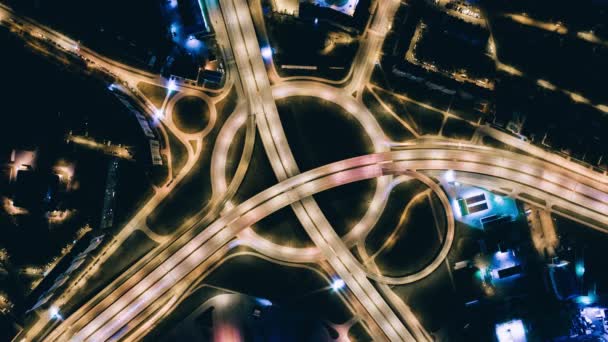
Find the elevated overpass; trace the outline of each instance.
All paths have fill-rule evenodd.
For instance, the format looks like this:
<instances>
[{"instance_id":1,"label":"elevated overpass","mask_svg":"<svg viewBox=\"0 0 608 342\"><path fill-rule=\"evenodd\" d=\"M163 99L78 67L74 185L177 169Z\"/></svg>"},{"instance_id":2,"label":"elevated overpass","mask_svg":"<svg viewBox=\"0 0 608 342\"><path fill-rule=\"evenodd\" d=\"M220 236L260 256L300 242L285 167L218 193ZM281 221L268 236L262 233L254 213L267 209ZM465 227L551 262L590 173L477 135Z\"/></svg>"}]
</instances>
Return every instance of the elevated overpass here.
<instances>
[{"instance_id":1,"label":"elevated overpass","mask_svg":"<svg viewBox=\"0 0 608 342\"><path fill-rule=\"evenodd\" d=\"M173 286L216 251L234 239L235 234L281 208L319 192L352 182L415 170L432 173L454 170L457 179L470 184L498 189L517 189L518 194L529 193L551 204L555 213L566 216L577 215L580 221L603 232L608 232L608 187L553 164L501 150L471 146L461 146L448 148L436 148L422 147L362 156L330 164L287 179L235 207L185 244L176 243L168 250L169 256L161 255L122 284L107 296L94 305L84 305L83 310L65 320L48 336L48 340L101 340L109 338L135 318L147 307L167 296Z\"/></svg>"}]
</instances>

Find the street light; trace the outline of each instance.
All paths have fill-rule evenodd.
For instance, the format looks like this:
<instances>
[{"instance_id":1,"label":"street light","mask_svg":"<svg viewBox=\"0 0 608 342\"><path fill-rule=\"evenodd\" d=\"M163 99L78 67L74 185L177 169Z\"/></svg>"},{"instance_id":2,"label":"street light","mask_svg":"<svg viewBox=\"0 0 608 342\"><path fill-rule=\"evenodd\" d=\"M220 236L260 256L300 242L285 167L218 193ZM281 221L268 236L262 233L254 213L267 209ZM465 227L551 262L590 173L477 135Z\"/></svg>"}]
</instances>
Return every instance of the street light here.
<instances>
[{"instance_id":1,"label":"street light","mask_svg":"<svg viewBox=\"0 0 608 342\"><path fill-rule=\"evenodd\" d=\"M264 59L267 60L271 59L272 57L273 51L272 53L272 48L268 46L264 46L261 50L261 54Z\"/></svg>"},{"instance_id":2,"label":"street light","mask_svg":"<svg viewBox=\"0 0 608 342\"><path fill-rule=\"evenodd\" d=\"M267 307L272 306L272 302L270 300L263 298L256 298L256 302L261 305L265 307Z\"/></svg>"},{"instance_id":3,"label":"street light","mask_svg":"<svg viewBox=\"0 0 608 342\"><path fill-rule=\"evenodd\" d=\"M61 320L63 319L60 313L59 312L59 308L55 306L51 306L49 309L49 312L51 319L56 319L54 318Z\"/></svg>"},{"instance_id":4,"label":"street light","mask_svg":"<svg viewBox=\"0 0 608 342\"><path fill-rule=\"evenodd\" d=\"M576 275L580 278L581 277L584 275L585 271L585 267L583 263L581 262L577 263L576 262L575 271Z\"/></svg>"},{"instance_id":5,"label":"street light","mask_svg":"<svg viewBox=\"0 0 608 342\"><path fill-rule=\"evenodd\" d=\"M177 85L175 79L174 81L173 79L168 82L168 88L169 92L175 91L177 89Z\"/></svg>"},{"instance_id":6,"label":"street light","mask_svg":"<svg viewBox=\"0 0 608 342\"><path fill-rule=\"evenodd\" d=\"M334 292L336 292L345 287L345 283L342 279L338 278L332 282L331 287Z\"/></svg>"}]
</instances>

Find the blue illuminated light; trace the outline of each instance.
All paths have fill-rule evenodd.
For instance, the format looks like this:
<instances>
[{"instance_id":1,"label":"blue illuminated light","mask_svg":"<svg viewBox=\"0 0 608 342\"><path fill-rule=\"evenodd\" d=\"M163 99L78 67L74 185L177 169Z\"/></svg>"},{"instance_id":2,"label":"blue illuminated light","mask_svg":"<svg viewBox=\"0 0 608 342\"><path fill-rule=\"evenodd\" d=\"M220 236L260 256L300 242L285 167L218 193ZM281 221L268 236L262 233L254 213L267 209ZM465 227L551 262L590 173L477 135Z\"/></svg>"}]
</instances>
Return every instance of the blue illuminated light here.
<instances>
[{"instance_id":1,"label":"blue illuminated light","mask_svg":"<svg viewBox=\"0 0 608 342\"><path fill-rule=\"evenodd\" d=\"M202 46L202 42L195 37L191 35L190 35L186 43L186 47L193 50L198 49Z\"/></svg>"},{"instance_id":2,"label":"blue illuminated light","mask_svg":"<svg viewBox=\"0 0 608 342\"><path fill-rule=\"evenodd\" d=\"M332 290L336 292L337 291L345 287L345 283L342 279L338 278L339 279L334 280L331 285Z\"/></svg>"},{"instance_id":3,"label":"blue illuminated light","mask_svg":"<svg viewBox=\"0 0 608 342\"><path fill-rule=\"evenodd\" d=\"M583 263L581 262L582 263L577 263L575 269L576 274L578 277L582 277L584 275L585 271L585 267Z\"/></svg>"},{"instance_id":4,"label":"blue illuminated light","mask_svg":"<svg viewBox=\"0 0 608 342\"><path fill-rule=\"evenodd\" d=\"M576 303L584 305L589 305L595 302L596 298L596 296L594 295L589 295L585 296L580 296L575 298Z\"/></svg>"},{"instance_id":5,"label":"blue illuminated light","mask_svg":"<svg viewBox=\"0 0 608 342\"><path fill-rule=\"evenodd\" d=\"M271 306L272 306L272 302L270 300L262 298L256 298L257 303L261 305L266 307Z\"/></svg>"},{"instance_id":6,"label":"blue illuminated light","mask_svg":"<svg viewBox=\"0 0 608 342\"><path fill-rule=\"evenodd\" d=\"M267 60L271 59L273 54L272 49L268 46L264 46L261 50L261 54L263 58Z\"/></svg>"},{"instance_id":7,"label":"blue illuminated light","mask_svg":"<svg viewBox=\"0 0 608 342\"><path fill-rule=\"evenodd\" d=\"M178 1L176 0L170 0L169 2L169 6L172 8L176 8L178 4Z\"/></svg>"},{"instance_id":8,"label":"blue illuminated light","mask_svg":"<svg viewBox=\"0 0 608 342\"><path fill-rule=\"evenodd\" d=\"M171 92L176 90L177 89L177 85L175 80L171 80L168 82L168 86L167 86L169 91Z\"/></svg>"},{"instance_id":9,"label":"blue illuminated light","mask_svg":"<svg viewBox=\"0 0 608 342\"><path fill-rule=\"evenodd\" d=\"M483 268L479 268L475 273L475 275L478 279L479 280L483 282L485 281L486 271L486 269L482 267Z\"/></svg>"},{"instance_id":10,"label":"blue illuminated light","mask_svg":"<svg viewBox=\"0 0 608 342\"><path fill-rule=\"evenodd\" d=\"M509 258L511 254L512 256L512 252L511 251L507 251L503 252L499 251L495 253L496 260L497 259L502 261L510 259Z\"/></svg>"}]
</instances>

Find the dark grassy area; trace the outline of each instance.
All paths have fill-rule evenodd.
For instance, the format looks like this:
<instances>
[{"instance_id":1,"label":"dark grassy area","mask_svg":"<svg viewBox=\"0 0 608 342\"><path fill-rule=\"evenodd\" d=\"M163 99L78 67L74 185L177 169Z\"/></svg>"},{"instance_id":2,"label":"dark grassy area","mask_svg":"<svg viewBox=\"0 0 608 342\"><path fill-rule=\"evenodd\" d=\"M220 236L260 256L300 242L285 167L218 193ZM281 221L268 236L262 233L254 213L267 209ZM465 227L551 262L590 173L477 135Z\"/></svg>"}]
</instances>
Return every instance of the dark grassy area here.
<instances>
[{"instance_id":1,"label":"dark grassy area","mask_svg":"<svg viewBox=\"0 0 608 342\"><path fill-rule=\"evenodd\" d=\"M364 129L358 121L341 107L333 103L315 98L301 97L292 97L276 101L283 126L291 148L301 171L305 171L337 161L361 155L372 153L373 149L371 141L366 135Z\"/></svg>"},{"instance_id":2,"label":"dark grassy area","mask_svg":"<svg viewBox=\"0 0 608 342\"><path fill-rule=\"evenodd\" d=\"M169 175L169 170L167 164L167 159L165 154L161 154L162 162L163 160L163 165L158 165L152 166L149 174L152 184L159 187L166 183L168 179Z\"/></svg>"},{"instance_id":3,"label":"dark grassy area","mask_svg":"<svg viewBox=\"0 0 608 342\"><path fill-rule=\"evenodd\" d=\"M240 255L228 260L206 278L205 283L211 285L228 289L256 297L266 298L284 307L292 307L301 312L307 312L321 319L326 319L336 323L342 323L348 320L351 316L349 311L335 294L328 290L320 290L328 287L328 283L315 272L302 268L282 266L251 255Z\"/></svg>"},{"instance_id":4,"label":"dark grassy area","mask_svg":"<svg viewBox=\"0 0 608 342\"><path fill-rule=\"evenodd\" d=\"M472 259L476 254L480 252L480 248L478 242L483 236L483 231L469 226L459 221L455 221L455 235L449 257L453 260L461 260Z\"/></svg>"},{"instance_id":5,"label":"dark grassy area","mask_svg":"<svg viewBox=\"0 0 608 342\"><path fill-rule=\"evenodd\" d=\"M181 170L184 166L187 160L187 150L180 140L178 140L176 136L168 130L166 130L168 138L172 161L173 176L177 175Z\"/></svg>"},{"instance_id":6,"label":"dark grassy area","mask_svg":"<svg viewBox=\"0 0 608 342\"><path fill-rule=\"evenodd\" d=\"M482 108L481 104L486 102L480 101L474 98L470 98L464 97L459 94L455 94L451 99L449 107L449 113L453 114L464 120L468 121L472 123L477 123L484 120L486 116L480 109ZM486 103L490 103L489 101Z\"/></svg>"},{"instance_id":7,"label":"dark grassy area","mask_svg":"<svg viewBox=\"0 0 608 342\"><path fill-rule=\"evenodd\" d=\"M222 118L227 118L234 110L238 102L238 97L236 91L234 87L232 87L229 92L227 96L220 101L215 104L217 113L219 118L224 117Z\"/></svg>"},{"instance_id":8,"label":"dark grassy area","mask_svg":"<svg viewBox=\"0 0 608 342\"><path fill-rule=\"evenodd\" d=\"M351 341L356 342L370 342L374 340L369 336L369 335L361 323L356 323L349 329L348 333L348 337Z\"/></svg>"},{"instance_id":9,"label":"dark grassy area","mask_svg":"<svg viewBox=\"0 0 608 342\"><path fill-rule=\"evenodd\" d=\"M236 172L239 163L242 157L246 135L247 124L246 123L238 129L235 135L232 140L227 154L225 171L226 181L229 185Z\"/></svg>"},{"instance_id":10,"label":"dark grassy area","mask_svg":"<svg viewBox=\"0 0 608 342\"><path fill-rule=\"evenodd\" d=\"M281 209L263 219L254 225L253 228L257 233L271 241L280 245L296 247L307 247L315 245L312 242L290 206Z\"/></svg>"},{"instance_id":11,"label":"dark grassy area","mask_svg":"<svg viewBox=\"0 0 608 342\"><path fill-rule=\"evenodd\" d=\"M469 141L471 140L475 131L475 127L470 124L466 121L452 118L448 118L443 128L442 135L449 138Z\"/></svg>"},{"instance_id":12,"label":"dark grassy area","mask_svg":"<svg viewBox=\"0 0 608 342\"><path fill-rule=\"evenodd\" d=\"M206 206L211 196L211 185L209 175L209 157L207 153L202 153L191 171L147 219L147 223L150 228L157 233L163 235L170 234L174 232L188 219L201 212Z\"/></svg>"},{"instance_id":13,"label":"dark grassy area","mask_svg":"<svg viewBox=\"0 0 608 342\"><path fill-rule=\"evenodd\" d=\"M218 295L228 293L228 292L206 286L202 286L195 291L184 301L177 306L168 316L161 320L158 324L154 326L153 330L144 337L143 341L154 342L161 340L165 340L165 337L182 321L208 300Z\"/></svg>"},{"instance_id":14,"label":"dark grassy area","mask_svg":"<svg viewBox=\"0 0 608 342\"><path fill-rule=\"evenodd\" d=\"M383 90L376 89L377 94L385 103L388 106L405 121L409 123L417 130L419 134L437 134L440 130L443 119L443 114L433 110L426 108L414 103L405 101Z\"/></svg>"},{"instance_id":15,"label":"dark grassy area","mask_svg":"<svg viewBox=\"0 0 608 342\"><path fill-rule=\"evenodd\" d=\"M398 234L394 245L388 247L375 258L376 262L384 275L401 276L414 273L422 269L432 261L439 251L441 247L445 232L445 227L436 227L429 199L426 197L422 201L415 204L410 210L408 218L400 225Z\"/></svg>"},{"instance_id":16,"label":"dark grassy area","mask_svg":"<svg viewBox=\"0 0 608 342\"><path fill-rule=\"evenodd\" d=\"M414 118L410 113L410 112L405 110L405 106L406 102L384 90L376 88L374 88L374 91L381 101L387 106L397 115L419 133L420 133L421 129L418 125Z\"/></svg>"},{"instance_id":17,"label":"dark grassy area","mask_svg":"<svg viewBox=\"0 0 608 342\"><path fill-rule=\"evenodd\" d=\"M327 190L314 195L314 198L329 222L340 236L344 235L362 219L367 209L375 191L376 185L376 179L371 179L347 184L342 186Z\"/></svg>"},{"instance_id":18,"label":"dark grassy area","mask_svg":"<svg viewBox=\"0 0 608 342\"><path fill-rule=\"evenodd\" d=\"M415 179L400 183L393 188L389 195L386 206L380 218L368 236L365 242L368 254L373 254L390 235L397 226L404 209L414 196L428 188L425 184Z\"/></svg>"},{"instance_id":19,"label":"dark grassy area","mask_svg":"<svg viewBox=\"0 0 608 342\"><path fill-rule=\"evenodd\" d=\"M155 107L160 108L162 107L164 101L167 94L167 89L163 87L143 82L137 83L137 88L150 100Z\"/></svg>"},{"instance_id":20,"label":"dark grassy area","mask_svg":"<svg viewBox=\"0 0 608 342\"><path fill-rule=\"evenodd\" d=\"M443 333L450 333L453 331L460 331L467 322L467 319L463 305L459 301L452 286L446 265L442 264L437 270L430 275L415 283L408 285L395 286L393 289L398 296L404 299L405 303L410 306L414 314L426 330L430 333L435 332L441 328L446 329ZM490 341L492 337L486 336L478 336L477 341Z\"/></svg>"},{"instance_id":21,"label":"dark grassy area","mask_svg":"<svg viewBox=\"0 0 608 342\"><path fill-rule=\"evenodd\" d=\"M438 134L439 130L440 130L443 118L442 114L430 109L421 106L413 103L406 103L404 106L404 111L408 113L417 123L417 125L420 129L420 134L429 134L433 135Z\"/></svg>"},{"instance_id":22,"label":"dark grassy area","mask_svg":"<svg viewBox=\"0 0 608 342\"><path fill-rule=\"evenodd\" d=\"M413 134L409 131L394 117L384 109L377 99L373 95L368 89L365 89L362 96L364 103L378 122L389 139L400 142L414 138Z\"/></svg>"},{"instance_id":23,"label":"dark grassy area","mask_svg":"<svg viewBox=\"0 0 608 342\"><path fill-rule=\"evenodd\" d=\"M173 119L177 127L181 130L188 133L195 133L204 129L209 124L209 108L207 103L201 98L193 96L186 96L175 103Z\"/></svg>"},{"instance_id":24,"label":"dark grassy area","mask_svg":"<svg viewBox=\"0 0 608 342\"><path fill-rule=\"evenodd\" d=\"M250 163L242 183L235 195L236 201L240 203L269 188L277 183L277 180L272 169L259 135L256 135L255 143Z\"/></svg>"},{"instance_id":25,"label":"dark grassy area","mask_svg":"<svg viewBox=\"0 0 608 342\"><path fill-rule=\"evenodd\" d=\"M87 281L86 286L80 289L73 297L75 300L65 305L61 310L67 314L70 313L92 298L106 286L123 273L151 250L158 245L146 236L146 234L136 229L124 242L122 246L118 249L108 258L99 271L98 271Z\"/></svg>"}]
</instances>

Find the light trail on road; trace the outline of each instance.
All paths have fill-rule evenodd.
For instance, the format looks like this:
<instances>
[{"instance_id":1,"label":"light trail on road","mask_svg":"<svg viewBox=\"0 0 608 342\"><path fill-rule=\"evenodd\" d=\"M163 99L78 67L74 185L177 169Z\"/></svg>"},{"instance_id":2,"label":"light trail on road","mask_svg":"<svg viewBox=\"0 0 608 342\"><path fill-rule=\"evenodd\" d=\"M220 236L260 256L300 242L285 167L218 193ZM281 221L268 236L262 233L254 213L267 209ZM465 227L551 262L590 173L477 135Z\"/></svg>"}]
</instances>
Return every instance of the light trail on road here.
<instances>
[{"instance_id":1,"label":"light trail on road","mask_svg":"<svg viewBox=\"0 0 608 342\"><path fill-rule=\"evenodd\" d=\"M299 171L283 130L281 124L270 86L251 16L246 2L241 0L221 0L220 3L227 27L232 49L239 52L234 54L244 92L249 100L251 112L255 114L262 141L274 172L280 181L296 175ZM381 297L367 278L365 272L356 267L356 260L333 229L314 200L310 198L306 198L292 204L294 212L313 241L321 250L329 262L362 304L372 319L368 324L376 323L389 340L407 340L413 337L390 307ZM375 339L385 338L373 332L372 334ZM383 179L384 184L389 180Z\"/></svg>"},{"instance_id":2,"label":"light trail on road","mask_svg":"<svg viewBox=\"0 0 608 342\"><path fill-rule=\"evenodd\" d=\"M446 170L455 170L457 179L465 183L502 191L506 188L514 189L511 195L525 201L520 195L527 194L546 200L548 209L573 219L559 207L581 216L575 219L604 232L608 231L608 187L604 178L575 172L573 168L495 149L464 145L440 147L441 143L394 146L403 150L388 152L390 146L375 120L359 110L347 92L362 89L368 81L399 1L380 1L353 66L353 76L348 86L339 92L313 82L291 82L271 89L247 3L243 0L221 0L221 13L217 2L212 0L209 7L211 20L227 30L218 29L218 36L231 47L224 50L227 65L237 64L237 77L257 123L263 144L279 183L237 206L226 210L222 216L208 226L200 222L194 226L205 230L195 235L193 231L171 242L124 283L115 284L107 296L97 298L57 326L46 339L55 340L98 341L128 336L130 329L150 329L141 323L157 308L166 309L167 294L185 281L189 274L208 261L248 227L289 204L317 247L307 252L324 257L366 311L364 321L375 340L424 340L430 338L405 304L398 307L399 318L368 277L384 284L395 284L405 280L383 277L366 272L349 250L348 244L337 235L311 196L319 192L356 181L378 178L380 184L388 184L391 176L414 171L425 172L436 177ZM282 127L275 101L277 89L283 89L283 95L304 95L332 100L360 119L372 139L377 153L334 163L300 174ZM71 49L134 84L143 80L150 83L163 82L161 78L111 60L83 47L66 37L30 20L19 18L32 30L38 30L67 50ZM370 207L372 214L349 233L351 239L364 234L381 211L381 198ZM272 248L275 258L293 258L294 249L274 249L273 245L258 245L261 251ZM141 221L173 188L162 188L162 197L149 203L150 207L137 213ZM15 17L11 10L0 4L0 17ZM422 271L420 278L429 274L439 265L434 262ZM229 124L237 126L245 119L237 114ZM201 149L200 141L198 147L189 147L189 155ZM449 238L444 245L446 255L452 242ZM443 250L437 258L440 264L445 257ZM226 193L225 182L218 189ZM391 296L383 288L382 292L391 300ZM385 194L380 186L376 194ZM228 150L226 142L220 149ZM225 172L220 168L211 172Z\"/></svg>"},{"instance_id":3,"label":"light trail on road","mask_svg":"<svg viewBox=\"0 0 608 342\"><path fill-rule=\"evenodd\" d=\"M90 336L103 337L125 325L158 297L192 268L201 263L216 249L229 242L239 230L246 228L275 211L318 192L355 181L377 177L388 174L399 174L408 170L429 171L455 170L466 175L468 184L485 186L489 178L494 187L512 187L516 185L525 193L537 195L584 217L591 217L604 226L596 228L608 232L608 190L605 186L600 189L593 188L587 178L572 174L556 165L500 150L470 146L451 149L421 148L362 156L327 165L298 175L283 181L237 206L192 239L142 279L134 279L132 286L105 298L87 314L84 321L71 324L83 339ZM59 331L68 328L64 325ZM521 167L524 162L528 167Z\"/></svg>"}]
</instances>

